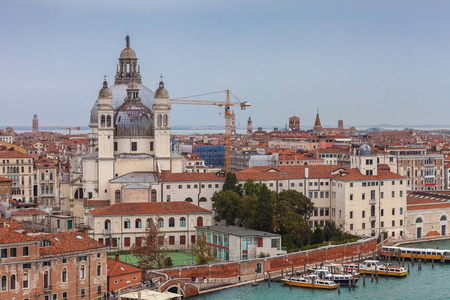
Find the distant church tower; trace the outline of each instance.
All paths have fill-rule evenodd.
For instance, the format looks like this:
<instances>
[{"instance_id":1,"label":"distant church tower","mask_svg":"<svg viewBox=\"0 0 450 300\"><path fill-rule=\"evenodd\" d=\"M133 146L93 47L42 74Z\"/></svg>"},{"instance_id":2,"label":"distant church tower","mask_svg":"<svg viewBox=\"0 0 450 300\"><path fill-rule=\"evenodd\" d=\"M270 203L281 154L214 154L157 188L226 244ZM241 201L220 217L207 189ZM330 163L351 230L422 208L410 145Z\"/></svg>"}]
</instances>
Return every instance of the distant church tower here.
<instances>
[{"instance_id":1,"label":"distant church tower","mask_svg":"<svg viewBox=\"0 0 450 300\"><path fill-rule=\"evenodd\" d=\"M299 132L300 130L300 118L295 116L293 116L289 118L289 127L290 131L295 132Z\"/></svg>"},{"instance_id":2,"label":"distant church tower","mask_svg":"<svg viewBox=\"0 0 450 300\"><path fill-rule=\"evenodd\" d=\"M170 170L170 157L171 153L170 144L170 114L171 106L169 103L169 95L168 91L164 88L164 84L161 77L161 82L159 83L159 87L155 92L155 103L153 107L155 118L154 136L155 146L155 158L159 161L161 169L166 170Z\"/></svg>"},{"instance_id":3,"label":"distant church tower","mask_svg":"<svg viewBox=\"0 0 450 300\"><path fill-rule=\"evenodd\" d=\"M253 133L252 120L250 116L249 117L247 124L247 135L251 135Z\"/></svg>"},{"instance_id":4,"label":"distant church tower","mask_svg":"<svg viewBox=\"0 0 450 300\"><path fill-rule=\"evenodd\" d=\"M317 113L314 127L313 128L314 131L318 132L322 132L323 130L320 120L319 113L317 110Z\"/></svg>"},{"instance_id":5,"label":"distant church tower","mask_svg":"<svg viewBox=\"0 0 450 300\"><path fill-rule=\"evenodd\" d=\"M34 133L38 133L39 129L39 123L38 119L37 114L34 114L32 122L32 132Z\"/></svg>"},{"instance_id":6,"label":"distant church tower","mask_svg":"<svg viewBox=\"0 0 450 300\"><path fill-rule=\"evenodd\" d=\"M113 97L111 90L108 88L108 84L105 77L102 88L99 93L97 109L98 109L98 118L99 122L98 131L98 171L99 181L98 179L99 187L99 199L109 199L110 191L108 191L109 183L110 179L114 178L114 164L115 160L114 153L114 126L113 122L114 118L114 110L112 101Z\"/></svg>"},{"instance_id":7,"label":"distant church tower","mask_svg":"<svg viewBox=\"0 0 450 300\"><path fill-rule=\"evenodd\" d=\"M343 129L344 128L343 121L344 120L338 120L338 129Z\"/></svg>"},{"instance_id":8,"label":"distant church tower","mask_svg":"<svg viewBox=\"0 0 450 300\"><path fill-rule=\"evenodd\" d=\"M231 116L231 135L234 135L232 136L236 135L236 126L235 115L234 111L232 111Z\"/></svg>"}]
</instances>

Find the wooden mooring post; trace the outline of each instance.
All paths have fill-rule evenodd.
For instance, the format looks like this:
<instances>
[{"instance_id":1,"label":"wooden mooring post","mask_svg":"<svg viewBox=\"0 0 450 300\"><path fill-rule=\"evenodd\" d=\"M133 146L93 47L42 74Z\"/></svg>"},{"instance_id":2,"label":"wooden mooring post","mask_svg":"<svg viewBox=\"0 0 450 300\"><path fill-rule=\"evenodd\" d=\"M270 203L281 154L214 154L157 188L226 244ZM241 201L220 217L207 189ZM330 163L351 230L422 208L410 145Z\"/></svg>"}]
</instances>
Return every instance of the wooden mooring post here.
<instances>
[{"instance_id":1,"label":"wooden mooring post","mask_svg":"<svg viewBox=\"0 0 450 300\"><path fill-rule=\"evenodd\" d=\"M340 294L340 283L338 283L338 294Z\"/></svg>"},{"instance_id":2,"label":"wooden mooring post","mask_svg":"<svg viewBox=\"0 0 450 300\"><path fill-rule=\"evenodd\" d=\"M269 288L271 284L271 276L269 272L268 274L268 284Z\"/></svg>"},{"instance_id":3,"label":"wooden mooring post","mask_svg":"<svg viewBox=\"0 0 450 300\"><path fill-rule=\"evenodd\" d=\"M365 286L366 274L363 274L363 286Z\"/></svg>"},{"instance_id":4,"label":"wooden mooring post","mask_svg":"<svg viewBox=\"0 0 450 300\"><path fill-rule=\"evenodd\" d=\"M373 282L374 278L374 272L372 269L371 274L371 282Z\"/></svg>"}]
</instances>

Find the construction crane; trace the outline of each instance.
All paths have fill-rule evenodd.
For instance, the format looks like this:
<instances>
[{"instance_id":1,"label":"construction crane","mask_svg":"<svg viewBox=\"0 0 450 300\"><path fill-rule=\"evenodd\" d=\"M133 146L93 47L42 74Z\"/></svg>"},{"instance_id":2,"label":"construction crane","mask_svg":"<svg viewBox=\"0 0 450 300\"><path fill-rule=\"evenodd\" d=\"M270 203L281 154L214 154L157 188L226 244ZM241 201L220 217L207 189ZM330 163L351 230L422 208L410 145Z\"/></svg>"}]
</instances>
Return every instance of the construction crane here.
<instances>
[{"instance_id":1,"label":"construction crane","mask_svg":"<svg viewBox=\"0 0 450 300\"><path fill-rule=\"evenodd\" d=\"M40 126L39 129L58 129L69 130L69 135L71 135L71 131L74 130L78 130L78 131L82 128L78 127L75 127L70 125L66 127L62 126Z\"/></svg>"},{"instance_id":2,"label":"construction crane","mask_svg":"<svg viewBox=\"0 0 450 300\"><path fill-rule=\"evenodd\" d=\"M225 167L227 172L231 171L230 170L231 160L231 114L230 107L235 106L240 106L241 110L245 110L248 107L252 105L247 102L230 102L230 91L226 89L227 96L225 101L196 100L173 99L169 99L169 103L174 104L200 105L213 105L221 107L224 107L225 111L224 115L225 117Z\"/></svg>"}]
</instances>

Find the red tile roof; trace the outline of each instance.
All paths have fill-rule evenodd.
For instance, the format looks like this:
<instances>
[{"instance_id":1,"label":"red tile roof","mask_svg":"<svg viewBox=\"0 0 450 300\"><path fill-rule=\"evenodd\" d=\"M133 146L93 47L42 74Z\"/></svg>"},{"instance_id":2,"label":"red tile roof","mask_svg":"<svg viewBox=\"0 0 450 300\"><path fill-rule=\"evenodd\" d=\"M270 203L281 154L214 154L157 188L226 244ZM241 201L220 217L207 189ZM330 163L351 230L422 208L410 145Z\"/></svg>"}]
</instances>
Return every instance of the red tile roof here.
<instances>
[{"instance_id":1,"label":"red tile roof","mask_svg":"<svg viewBox=\"0 0 450 300\"><path fill-rule=\"evenodd\" d=\"M382 169L378 169L376 177L375 175L364 175L360 173L359 169L355 168L352 169L347 169L339 174L333 175L332 178L336 180L352 181L361 180L377 180L400 179L406 179L406 177L397 174L387 170Z\"/></svg>"},{"instance_id":2,"label":"red tile roof","mask_svg":"<svg viewBox=\"0 0 450 300\"><path fill-rule=\"evenodd\" d=\"M0 151L0 158L33 158L33 156L26 154L23 153L16 150L9 150L5 151Z\"/></svg>"},{"instance_id":3,"label":"red tile roof","mask_svg":"<svg viewBox=\"0 0 450 300\"><path fill-rule=\"evenodd\" d=\"M118 215L144 215L154 214L158 215L163 214L191 213L210 213L210 211L203 208L197 206L188 202L181 201L179 202L154 202L132 203L117 203L110 206L96 209L89 212L93 215L99 216Z\"/></svg>"},{"instance_id":4,"label":"red tile roof","mask_svg":"<svg viewBox=\"0 0 450 300\"><path fill-rule=\"evenodd\" d=\"M65 253L76 252L106 248L104 245L93 239L85 236L83 234L76 232L64 232L66 233L47 234L37 235L35 240L41 241L46 240L51 242L51 246L40 247L40 255L52 255Z\"/></svg>"},{"instance_id":5,"label":"red tile roof","mask_svg":"<svg viewBox=\"0 0 450 300\"><path fill-rule=\"evenodd\" d=\"M118 276L127 274L131 273L142 272L142 269L115 260L110 258L107 258L107 276L110 277Z\"/></svg>"},{"instance_id":6,"label":"red tile roof","mask_svg":"<svg viewBox=\"0 0 450 300\"><path fill-rule=\"evenodd\" d=\"M24 234L20 233L17 232L9 228L0 228L0 245L3 244L26 242L34 241L35 239Z\"/></svg>"},{"instance_id":7,"label":"red tile roof","mask_svg":"<svg viewBox=\"0 0 450 300\"><path fill-rule=\"evenodd\" d=\"M11 213L11 215L15 217L22 216L28 216L41 215L45 215L49 214L45 212L37 209L28 209L26 210L18 210L14 212Z\"/></svg>"},{"instance_id":8,"label":"red tile roof","mask_svg":"<svg viewBox=\"0 0 450 300\"><path fill-rule=\"evenodd\" d=\"M0 176L0 182L11 182L12 180L12 179Z\"/></svg>"},{"instance_id":9,"label":"red tile roof","mask_svg":"<svg viewBox=\"0 0 450 300\"><path fill-rule=\"evenodd\" d=\"M84 199L84 207L101 207L110 206L110 200L92 200Z\"/></svg>"}]
</instances>

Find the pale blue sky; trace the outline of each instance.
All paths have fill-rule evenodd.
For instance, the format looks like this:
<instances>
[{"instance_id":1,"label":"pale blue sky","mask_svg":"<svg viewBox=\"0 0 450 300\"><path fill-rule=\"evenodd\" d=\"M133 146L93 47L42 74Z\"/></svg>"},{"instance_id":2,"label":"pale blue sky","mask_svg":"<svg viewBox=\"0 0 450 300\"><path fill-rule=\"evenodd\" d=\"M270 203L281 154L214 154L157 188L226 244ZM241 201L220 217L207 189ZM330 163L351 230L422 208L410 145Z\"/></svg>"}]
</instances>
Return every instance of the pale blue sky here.
<instances>
[{"instance_id":1,"label":"pale blue sky","mask_svg":"<svg viewBox=\"0 0 450 300\"><path fill-rule=\"evenodd\" d=\"M335 125L342 118L346 126L372 124L450 124L447 115L450 92L450 1L337 1L205 1L125 1L61 0L33 1L1 0L0 5L0 25L2 29L0 44L0 125L31 125L32 114L37 113L42 125L87 125L91 108L96 99L105 72L112 84L117 58L124 45L124 39L128 31L131 37L131 44L139 59L144 84L155 91L161 72L171 98L229 89L241 99L251 102L253 106L245 112L237 112L237 122L245 124L250 113L255 124L284 124L292 114L300 116L302 125L313 124L317 107L323 124ZM223 119L216 107L173 106L172 125L223 125Z\"/></svg>"}]
</instances>

